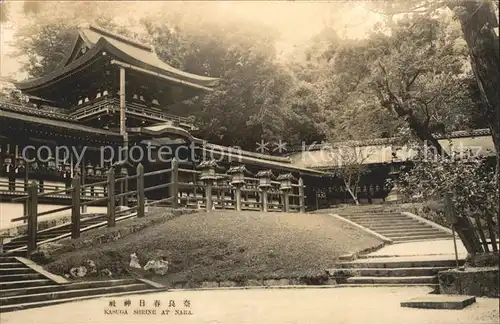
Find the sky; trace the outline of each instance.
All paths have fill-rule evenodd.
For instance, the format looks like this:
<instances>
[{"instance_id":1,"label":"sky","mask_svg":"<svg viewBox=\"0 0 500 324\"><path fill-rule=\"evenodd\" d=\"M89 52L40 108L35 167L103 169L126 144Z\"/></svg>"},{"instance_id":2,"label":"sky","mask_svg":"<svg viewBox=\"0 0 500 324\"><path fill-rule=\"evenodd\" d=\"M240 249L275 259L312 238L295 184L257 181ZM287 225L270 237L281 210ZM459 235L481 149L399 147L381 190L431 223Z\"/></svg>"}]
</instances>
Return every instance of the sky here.
<instances>
[{"instance_id":1,"label":"sky","mask_svg":"<svg viewBox=\"0 0 500 324\"><path fill-rule=\"evenodd\" d=\"M361 1L206 1L200 2L190 1L184 2L180 1L176 2L171 1L166 4L178 10L192 10L193 6L206 12L207 19L225 19L225 17L241 18L242 22L246 20L254 21L269 25L277 29L280 33L280 37L277 43L277 52L283 56L290 53L296 46L300 46L326 26L330 26L337 30L340 36L351 38L363 38L382 17L370 11L367 4ZM11 22L0 26L0 77L11 77L18 80L25 78L19 71L21 58L13 58L8 55L14 48L9 44L12 40L17 26L27 22L27 18L22 15L22 1L11 0ZM135 18L152 14L157 14L158 6L162 5L162 1L150 1L132 2L121 2L127 5L130 11L125 10L121 18L125 21L130 18Z\"/></svg>"}]
</instances>

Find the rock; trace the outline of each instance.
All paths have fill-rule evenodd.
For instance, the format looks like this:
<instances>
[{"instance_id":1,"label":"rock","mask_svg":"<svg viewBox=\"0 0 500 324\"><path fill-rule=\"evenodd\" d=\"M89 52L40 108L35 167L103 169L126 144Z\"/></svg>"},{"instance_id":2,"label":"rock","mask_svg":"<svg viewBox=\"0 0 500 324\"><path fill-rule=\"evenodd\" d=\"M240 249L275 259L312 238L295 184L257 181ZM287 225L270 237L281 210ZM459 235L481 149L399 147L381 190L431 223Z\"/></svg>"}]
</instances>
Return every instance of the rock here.
<instances>
[{"instance_id":1,"label":"rock","mask_svg":"<svg viewBox=\"0 0 500 324\"><path fill-rule=\"evenodd\" d=\"M87 271L86 267L82 266L78 267L71 268L70 273L74 278L80 278L84 277L87 273Z\"/></svg>"},{"instance_id":2,"label":"rock","mask_svg":"<svg viewBox=\"0 0 500 324\"><path fill-rule=\"evenodd\" d=\"M111 271L109 269L105 268L104 270L103 268L100 272L100 274L104 276L111 277L112 275Z\"/></svg>"},{"instance_id":3,"label":"rock","mask_svg":"<svg viewBox=\"0 0 500 324\"><path fill-rule=\"evenodd\" d=\"M142 267L139 262L139 260L136 254L137 253L134 253L130 255L131 260L129 266L133 268L138 268L138 269L142 268Z\"/></svg>"},{"instance_id":4,"label":"rock","mask_svg":"<svg viewBox=\"0 0 500 324\"><path fill-rule=\"evenodd\" d=\"M144 266L144 270L148 271L149 270L153 270L155 274L161 275L165 275L168 271L168 261L160 260L151 260Z\"/></svg>"},{"instance_id":5,"label":"rock","mask_svg":"<svg viewBox=\"0 0 500 324\"><path fill-rule=\"evenodd\" d=\"M94 261L90 260L87 260L86 263L89 270L91 274L97 273L97 267Z\"/></svg>"}]
</instances>

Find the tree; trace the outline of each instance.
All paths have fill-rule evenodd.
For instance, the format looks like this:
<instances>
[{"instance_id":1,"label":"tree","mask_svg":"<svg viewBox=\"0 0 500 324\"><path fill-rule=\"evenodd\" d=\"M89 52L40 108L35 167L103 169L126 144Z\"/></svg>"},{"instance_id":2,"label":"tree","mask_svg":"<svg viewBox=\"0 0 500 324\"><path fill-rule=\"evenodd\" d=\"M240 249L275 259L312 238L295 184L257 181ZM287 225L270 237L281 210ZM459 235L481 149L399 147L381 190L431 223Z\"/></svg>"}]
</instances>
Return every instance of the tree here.
<instances>
[{"instance_id":1,"label":"tree","mask_svg":"<svg viewBox=\"0 0 500 324\"><path fill-rule=\"evenodd\" d=\"M487 229L486 235L493 239L498 232L498 226L494 226L494 223L498 224L498 205L499 193L494 176L495 170L487 156L477 156L476 152L455 150L451 147L452 154L447 157L433 154L417 146L412 148L417 154L412 160L412 165L404 168L395 182L400 189L401 194L409 201L414 202L432 201L433 200L442 201L445 194L451 192L454 196L454 207L459 215L473 218L477 224Z\"/></svg>"},{"instance_id":2,"label":"tree","mask_svg":"<svg viewBox=\"0 0 500 324\"><path fill-rule=\"evenodd\" d=\"M203 21L186 23L180 18L166 24L163 20L143 21L157 51L165 61L173 63L184 70L194 73L221 78L214 91L203 95L185 105L179 106L179 110L194 116L199 130L196 135L213 142L224 145L237 146L247 149L255 149L255 143L263 140L268 141L280 138L283 125L278 122L282 119L281 102L286 90L291 85L291 79L284 67L277 62L274 46L276 35L273 30L257 24L236 22L230 20L213 22Z\"/></svg>"},{"instance_id":3,"label":"tree","mask_svg":"<svg viewBox=\"0 0 500 324\"><path fill-rule=\"evenodd\" d=\"M439 143L434 137L433 133L442 133L453 129L454 124L457 124L457 115L465 119L463 115L472 104L470 93L465 86L470 79L464 67L465 51L458 41L458 34L450 29L447 21L418 17L410 20L399 21L392 25L388 33L376 32L366 41L361 41L336 53L333 71L344 72L345 78L344 84L354 84L353 88L346 91L351 97L377 97L380 106L391 114L405 121L419 139L428 145L435 147L440 154L446 154ZM462 107L463 114L457 114L457 107ZM347 75L344 71L351 71Z\"/></svg>"},{"instance_id":4,"label":"tree","mask_svg":"<svg viewBox=\"0 0 500 324\"><path fill-rule=\"evenodd\" d=\"M444 0L440 1L428 0L407 0L398 2L376 2L379 12L388 16L391 22L396 15L404 14L423 15L428 16L446 7L451 10L460 23L464 38L467 44L471 64L483 104L479 106L482 114L489 125L497 153L497 177L500 187L500 177L498 173L500 168L500 121L500 98L498 92L500 81L500 62L499 41L497 31L499 26L498 21L498 3L490 0Z\"/></svg>"},{"instance_id":5,"label":"tree","mask_svg":"<svg viewBox=\"0 0 500 324\"><path fill-rule=\"evenodd\" d=\"M359 146L355 141L348 144L338 146L334 148L333 147L329 149L330 157L336 165L336 168L333 172L334 175L342 180L347 192L350 194L356 205L359 205L358 192L361 177L369 171L366 162L374 152L372 148Z\"/></svg>"}]
</instances>

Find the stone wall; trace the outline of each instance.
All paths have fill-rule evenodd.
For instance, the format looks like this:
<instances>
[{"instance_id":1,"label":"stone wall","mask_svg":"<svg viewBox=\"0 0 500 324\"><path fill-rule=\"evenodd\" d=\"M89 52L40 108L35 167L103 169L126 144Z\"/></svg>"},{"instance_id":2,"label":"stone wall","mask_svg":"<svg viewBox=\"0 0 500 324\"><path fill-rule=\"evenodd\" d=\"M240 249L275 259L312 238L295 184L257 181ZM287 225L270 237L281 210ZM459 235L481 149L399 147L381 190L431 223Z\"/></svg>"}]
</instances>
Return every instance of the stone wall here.
<instances>
[{"instance_id":1,"label":"stone wall","mask_svg":"<svg viewBox=\"0 0 500 324\"><path fill-rule=\"evenodd\" d=\"M462 270L460 269L455 269L439 272L439 288L441 294L451 294L470 295L480 297L500 297L499 288L500 283L499 278L499 270L498 265L494 267L468 267Z\"/></svg>"}]
</instances>

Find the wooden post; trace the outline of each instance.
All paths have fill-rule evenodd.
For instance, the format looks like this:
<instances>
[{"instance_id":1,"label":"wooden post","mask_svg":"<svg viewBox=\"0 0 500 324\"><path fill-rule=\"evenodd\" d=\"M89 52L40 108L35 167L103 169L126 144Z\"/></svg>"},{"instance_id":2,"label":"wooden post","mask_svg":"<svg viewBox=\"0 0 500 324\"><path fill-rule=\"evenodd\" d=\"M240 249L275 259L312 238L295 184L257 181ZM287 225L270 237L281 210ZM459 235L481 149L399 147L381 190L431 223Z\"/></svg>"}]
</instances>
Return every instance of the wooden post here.
<instances>
[{"instance_id":1,"label":"wooden post","mask_svg":"<svg viewBox=\"0 0 500 324\"><path fill-rule=\"evenodd\" d=\"M283 196L282 194L283 200L283 212L289 212L289 190L283 190Z\"/></svg>"},{"instance_id":2,"label":"wooden post","mask_svg":"<svg viewBox=\"0 0 500 324\"><path fill-rule=\"evenodd\" d=\"M265 188L262 188L261 199L261 209L263 212L267 212L268 210L267 201L268 203L268 197L267 188L263 187Z\"/></svg>"},{"instance_id":3,"label":"wooden post","mask_svg":"<svg viewBox=\"0 0 500 324\"><path fill-rule=\"evenodd\" d=\"M137 205L138 203L137 216L140 217L144 217L145 215L145 202L144 181L144 169L143 164L139 163L136 174L137 174Z\"/></svg>"},{"instance_id":4,"label":"wooden post","mask_svg":"<svg viewBox=\"0 0 500 324\"><path fill-rule=\"evenodd\" d=\"M108 185L107 183L108 190L107 188L108 198L108 210L107 214L108 218L108 227L114 227L115 225L115 179L114 168L110 168L108 172L107 179Z\"/></svg>"},{"instance_id":5,"label":"wooden post","mask_svg":"<svg viewBox=\"0 0 500 324\"><path fill-rule=\"evenodd\" d=\"M178 208L179 185L178 176L178 168L179 166L177 158L173 158L171 162L172 169L171 176L171 185L169 186L170 190L170 197L172 197L172 208Z\"/></svg>"},{"instance_id":6,"label":"wooden post","mask_svg":"<svg viewBox=\"0 0 500 324\"><path fill-rule=\"evenodd\" d=\"M126 129L126 86L125 69L124 67L120 67L120 87L119 91L120 99L120 133L123 137L123 142L124 148L128 148L128 135ZM123 160L126 160L126 156L125 159Z\"/></svg>"},{"instance_id":7,"label":"wooden post","mask_svg":"<svg viewBox=\"0 0 500 324\"><path fill-rule=\"evenodd\" d=\"M72 197L72 202L71 225L71 235L72 239L76 239L80 237L80 225L81 211L80 196L81 190L80 183L80 179L77 177L72 180L72 187L73 189L71 193Z\"/></svg>"},{"instance_id":8,"label":"wooden post","mask_svg":"<svg viewBox=\"0 0 500 324\"><path fill-rule=\"evenodd\" d=\"M209 212L212 210L212 180L208 179L210 180L207 180L205 189L206 207L206 211Z\"/></svg>"},{"instance_id":9,"label":"wooden post","mask_svg":"<svg viewBox=\"0 0 500 324\"><path fill-rule=\"evenodd\" d=\"M304 183L302 178L299 178L298 182L299 188L299 200L300 212L303 213L305 212L305 200L304 187Z\"/></svg>"},{"instance_id":10,"label":"wooden post","mask_svg":"<svg viewBox=\"0 0 500 324\"><path fill-rule=\"evenodd\" d=\"M241 211L242 209L241 193L241 189L242 189L240 185L238 183L236 186L235 193L236 207L236 211Z\"/></svg>"},{"instance_id":11,"label":"wooden post","mask_svg":"<svg viewBox=\"0 0 500 324\"><path fill-rule=\"evenodd\" d=\"M37 249L37 216L38 210L37 206L38 202L38 187L36 182L32 182L28 189L28 204L29 208L28 209L28 235L27 250L28 256Z\"/></svg>"},{"instance_id":12,"label":"wooden post","mask_svg":"<svg viewBox=\"0 0 500 324\"><path fill-rule=\"evenodd\" d=\"M316 210L319 210L319 203L318 194L317 187L314 191L315 195L315 200Z\"/></svg>"}]
</instances>

